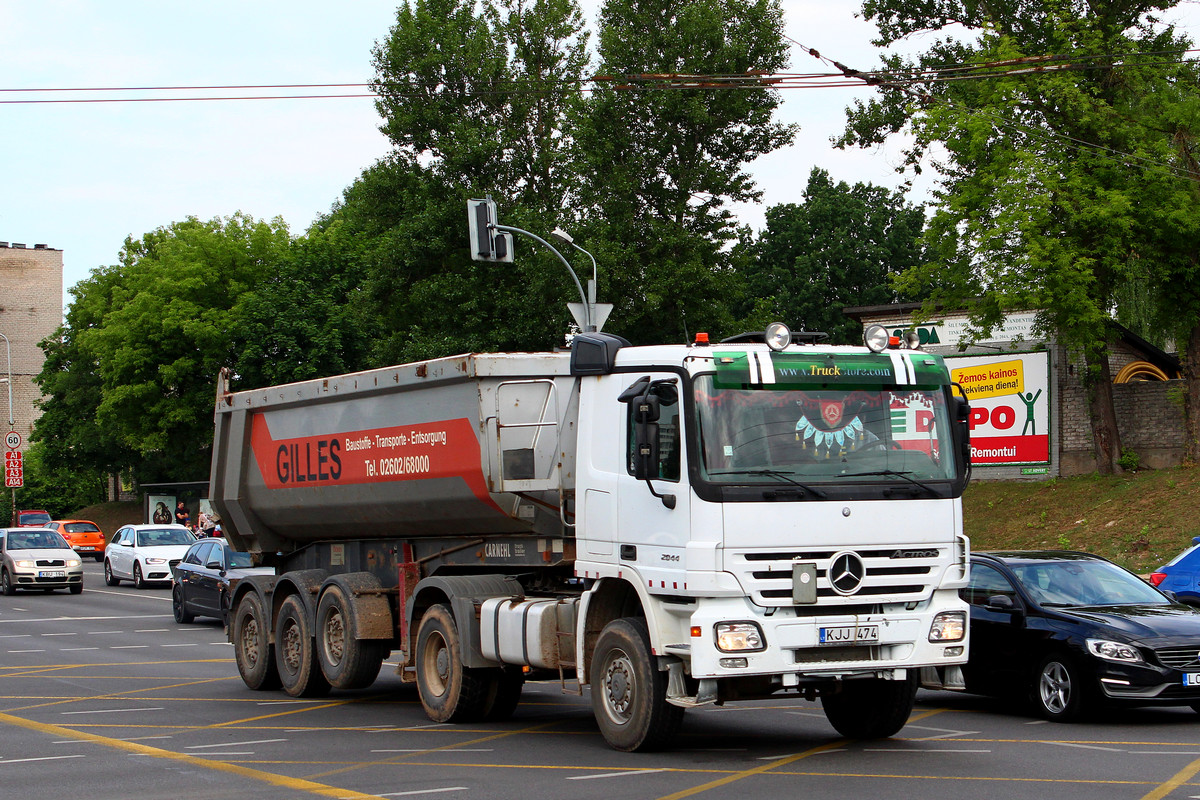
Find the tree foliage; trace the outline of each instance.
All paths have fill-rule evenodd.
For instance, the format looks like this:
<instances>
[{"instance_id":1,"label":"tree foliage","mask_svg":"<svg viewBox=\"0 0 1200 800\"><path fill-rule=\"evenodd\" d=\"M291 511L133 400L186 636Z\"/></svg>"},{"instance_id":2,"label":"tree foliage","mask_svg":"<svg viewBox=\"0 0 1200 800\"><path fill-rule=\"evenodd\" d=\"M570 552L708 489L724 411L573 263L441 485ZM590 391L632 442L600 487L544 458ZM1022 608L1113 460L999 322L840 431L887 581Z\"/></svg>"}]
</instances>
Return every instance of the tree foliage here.
<instances>
[{"instance_id":1,"label":"tree foliage","mask_svg":"<svg viewBox=\"0 0 1200 800\"><path fill-rule=\"evenodd\" d=\"M918 32L947 33L914 59L888 57L887 71L909 75L917 71L938 77L919 92L900 90L895 83L876 101L853 108L842 144L871 144L905 129L913 136L909 165L914 167L935 143L942 177L927 235L932 257L926 265L907 274L900 285L908 290L938 282L933 301L956 305L972 302L976 322L985 329L999 322L1006 309L1041 308L1039 327L1084 356L1099 469L1112 472L1120 454L1107 357L1109 311L1147 248L1158 247L1152 229L1164 188L1144 165L1159 156L1164 138L1134 112L1144 94L1164 91L1172 81L1169 53L1181 54L1181 41L1155 23L1154 13L1174 3L1127 0L1099 4L1077 0L996 4L953 0L867 0L863 12L877 23L883 45Z\"/></svg>"},{"instance_id":2,"label":"tree foliage","mask_svg":"<svg viewBox=\"0 0 1200 800\"><path fill-rule=\"evenodd\" d=\"M750 313L748 328L758 329L777 319L799 329L828 332L832 343L861 344L861 327L842 312L845 307L875 305L919 298L895 294L890 279L921 263L920 240L924 223L924 208L906 203L902 192L860 183L850 186L844 182L834 183L825 169L813 168L801 204L774 205L766 212L766 227L753 247L754 263L745 271Z\"/></svg>"}]
</instances>

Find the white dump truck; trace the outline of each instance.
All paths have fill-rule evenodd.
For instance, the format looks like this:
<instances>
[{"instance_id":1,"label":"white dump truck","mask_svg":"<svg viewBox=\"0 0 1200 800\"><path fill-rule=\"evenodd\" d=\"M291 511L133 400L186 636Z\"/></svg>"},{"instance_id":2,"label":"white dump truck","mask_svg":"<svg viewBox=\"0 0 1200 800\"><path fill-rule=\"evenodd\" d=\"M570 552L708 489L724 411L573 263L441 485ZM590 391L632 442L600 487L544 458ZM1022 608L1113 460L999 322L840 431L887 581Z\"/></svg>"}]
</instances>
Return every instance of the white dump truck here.
<instances>
[{"instance_id":1,"label":"white dump truck","mask_svg":"<svg viewBox=\"0 0 1200 800\"><path fill-rule=\"evenodd\" d=\"M635 346L609 333L576 334L568 352L470 354L231 394L225 375L217 391L210 495L229 541L278 573L242 580L229 599L229 636L245 684L305 696L372 685L385 659L395 656L402 679L415 682L427 716L440 722L498 720L513 713L527 679L558 678L567 692L589 687L597 725L611 747L628 751L666 747L689 707L787 695L822 703L828 719L843 736L888 737L904 726L919 684L956 686L967 656L967 609L957 593L967 580L969 545L962 531L961 496L969 478L967 407L940 357L901 346L877 328L862 347L816 345L780 326L711 345L703 333L690 345Z\"/></svg>"}]
</instances>

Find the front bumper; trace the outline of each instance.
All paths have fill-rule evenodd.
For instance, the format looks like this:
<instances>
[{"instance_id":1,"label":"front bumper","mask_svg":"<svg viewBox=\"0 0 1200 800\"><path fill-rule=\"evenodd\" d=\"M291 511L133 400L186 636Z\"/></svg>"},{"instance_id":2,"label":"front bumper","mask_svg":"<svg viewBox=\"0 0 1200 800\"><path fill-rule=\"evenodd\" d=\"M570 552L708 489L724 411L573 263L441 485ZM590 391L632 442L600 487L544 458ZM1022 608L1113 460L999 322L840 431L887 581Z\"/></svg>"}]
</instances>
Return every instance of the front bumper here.
<instances>
[{"instance_id":1,"label":"front bumper","mask_svg":"<svg viewBox=\"0 0 1200 800\"><path fill-rule=\"evenodd\" d=\"M932 620L942 611L968 611L955 591L937 591L930 600L915 604L895 604L879 613L851 615L838 613L836 608L822 616L798 616L791 608L779 608L771 615L744 598L716 598L702 600L689 619L689 639L687 648L666 647L667 653L689 656L692 678L719 678L758 675L795 675L798 682L864 675L893 670L961 665L967 662L967 641L932 642L928 640ZM754 621L762 631L763 650L727 652L717 648L714 631L716 623L741 620ZM878 639L869 643L845 644L821 644L821 629L873 627L877 627Z\"/></svg>"},{"instance_id":2,"label":"front bumper","mask_svg":"<svg viewBox=\"0 0 1200 800\"><path fill-rule=\"evenodd\" d=\"M1102 695L1107 700L1138 705L1182 705L1200 702L1200 664L1193 670L1181 670L1152 664L1128 665L1093 658L1092 661ZM1195 675L1196 685L1185 685L1185 675Z\"/></svg>"},{"instance_id":3,"label":"front bumper","mask_svg":"<svg viewBox=\"0 0 1200 800\"><path fill-rule=\"evenodd\" d=\"M22 568L16 567L11 570L13 585L20 589L55 589L68 588L73 585L81 585L83 581L83 572L82 567L78 567L61 570L50 568ZM51 577L45 573L63 572L64 575Z\"/></svg>"}]
</instances>

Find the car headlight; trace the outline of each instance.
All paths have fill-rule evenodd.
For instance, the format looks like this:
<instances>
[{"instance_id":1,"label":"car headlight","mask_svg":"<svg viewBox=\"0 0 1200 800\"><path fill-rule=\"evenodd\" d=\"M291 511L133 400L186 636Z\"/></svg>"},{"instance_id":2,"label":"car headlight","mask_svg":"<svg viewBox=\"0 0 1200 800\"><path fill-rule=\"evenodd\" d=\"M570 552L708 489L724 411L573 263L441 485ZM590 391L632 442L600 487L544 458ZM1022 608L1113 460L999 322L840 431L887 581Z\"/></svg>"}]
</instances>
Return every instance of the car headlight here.
<instances>
[{"instance_id":1,"label":"car headlight","mask_svg":"<svg viewBox=\"0 0 1200 800\"><path fill-rule=\"evenodd\" d=\"M1107 660L1124 663L1143 663L1144 659L1138 649L1130 644L1108 640L1088 639L1086 643L1088 651L1097 657Z\"/></svg>"},{"instance_id":2,"label":"car headlight","mask_svg":"<svg viewBox=\"0 0 1200 800\"><path fill-rule=\"evenodd\" d=\"M723 652L760 651L765 649L765 639L759 626L753 622L722 622L715 625L716 647Z\"/></svg>"},{"instance_id":3,"label":"car headlight","mask_svg":"<svg viewBox=\"0 0 1200 800\"><path fill-rule=\"evenodd\" d=\"M65 561L68 568L80 567L82 562L78 559L69 559Z\"/></svg>"},{"instance_id":4,"label":"car headlight","mask_svg":"<svg viewBox=\"0 0 1200 800\"><path fill-rule=\"evenodd\" d=\"M964 640L966 633L966 613L961 611L944 611L936 615L931 625L928 638L929 642L951 642Z\"/></svg>"},{"instance_id":5,"label":"car headlight","mask_svg":"<svg viewBox=\"0 0 1200 800\"><path fill-rule=\"evenodd\" d=\"M167 559L163 558L146 558L145 560L147 564L162 564L167 563Z\"/></svg>"}]
</instances>

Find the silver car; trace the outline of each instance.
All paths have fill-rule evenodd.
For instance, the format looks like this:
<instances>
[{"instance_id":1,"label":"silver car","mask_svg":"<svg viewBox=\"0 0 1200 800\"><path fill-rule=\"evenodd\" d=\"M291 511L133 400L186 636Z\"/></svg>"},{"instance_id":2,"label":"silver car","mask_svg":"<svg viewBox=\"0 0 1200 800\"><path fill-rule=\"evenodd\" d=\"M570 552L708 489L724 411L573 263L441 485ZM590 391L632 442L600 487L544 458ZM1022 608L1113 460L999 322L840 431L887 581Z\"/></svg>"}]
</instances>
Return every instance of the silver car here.
<instances>
[{"instance_id":1,"label":"silver car","mask_svg":"<svg viewBox=\"0 0 1200 800\"><path fill-rule=\"evenodd\" d=\"M83 574L82 561L65 539L55 531L43 528L0 528L0 591L5 595L14 595L17 589L34 589L48 592L66 587L73 595L83 592Z\"/></svg>"}]
</instances>

